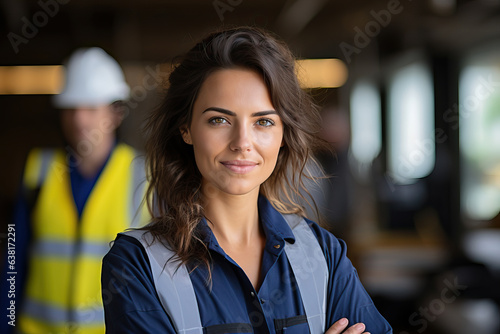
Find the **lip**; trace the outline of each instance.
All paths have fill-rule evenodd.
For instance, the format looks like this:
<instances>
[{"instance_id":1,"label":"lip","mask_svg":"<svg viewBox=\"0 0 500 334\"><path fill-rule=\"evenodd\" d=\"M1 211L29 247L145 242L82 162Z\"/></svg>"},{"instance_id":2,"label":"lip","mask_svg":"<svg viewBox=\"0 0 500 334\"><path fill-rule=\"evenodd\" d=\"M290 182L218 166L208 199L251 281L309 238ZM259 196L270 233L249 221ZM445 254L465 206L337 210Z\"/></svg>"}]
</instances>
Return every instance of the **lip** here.
<instances>
[{"instance_id":1,"label":"lip","mask_svg":"<svg viewBox=\"0 0 500 334\"><path fill-rule=\"evenodd\" d=\"M223 165L231 171L238 174L245 174L251 172L258 164L255 162L247 160L232 160L230 161L221 161L222 166Z\"/></svg>"}]
</instances>

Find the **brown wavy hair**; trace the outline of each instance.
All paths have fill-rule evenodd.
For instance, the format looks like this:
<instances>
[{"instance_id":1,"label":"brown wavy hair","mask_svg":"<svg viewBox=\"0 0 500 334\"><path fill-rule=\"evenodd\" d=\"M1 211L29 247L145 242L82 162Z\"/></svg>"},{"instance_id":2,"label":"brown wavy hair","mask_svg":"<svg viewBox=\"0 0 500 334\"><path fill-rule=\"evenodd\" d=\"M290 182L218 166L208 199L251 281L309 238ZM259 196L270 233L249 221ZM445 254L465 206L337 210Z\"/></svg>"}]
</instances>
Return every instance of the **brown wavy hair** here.
<instances>
[{"instance_id":1,"label":"brown wavy hair","mask_svg":"<svg viewBox=\"0 0 500 334\"><path fill-rule=\"evenodd\" d=\"M262 75L269 91L272 103L281 118L284 128L284 145L280 150L275 168L271 176L260 186L260 191L279 212L305 215L304 209L299 203L299 198L308 202L301 192L308 193L304 186L304 178L315 180L306 164L309 160L317 165L311 154L317 148L324 148L324 141L318 138L320 127L320 116L310 96L301 89L295 71L295 59L287 46L268 32L252 27L240 27L211 34L196 45L179 60L169 77L166 94L160 107L151 114L146 125L147 134L146 155L149 183L147 191L148 206L153 218L152 223L146 227L153 235L176 253L181 263L204 264L210 269L210 257L198 225L204 214L201 196L201 175L196 165L192 146L182 140L181 127L190 125L193 106L201 86L210 74L220 69L243 68L254 70Z\"/></svg>"}]
</instances>

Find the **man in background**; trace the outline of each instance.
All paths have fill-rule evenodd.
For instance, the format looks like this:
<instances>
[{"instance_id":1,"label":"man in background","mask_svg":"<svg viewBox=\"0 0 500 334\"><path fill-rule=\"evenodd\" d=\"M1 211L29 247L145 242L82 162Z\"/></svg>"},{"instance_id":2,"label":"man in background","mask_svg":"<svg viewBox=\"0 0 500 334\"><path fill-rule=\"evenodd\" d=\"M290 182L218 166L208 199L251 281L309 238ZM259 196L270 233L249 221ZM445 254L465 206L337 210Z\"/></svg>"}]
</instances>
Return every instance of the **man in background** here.
<instances>
[{"instance_id":1,"label":"man in background","mask_svg":"<svg viewBox=\"0 0 500 334\"><path fill-rule=\"evenodd\" d=\"M104 318L100 284L101 262L116 234L130 227L138 227L147 222L149 216L142 201L145 190L145 173L143 161L130 146L117 142L116 131L124 116L124 103L130 92L121 69L116 61L100 48L89 48L76 50L67 62L65 87L61 94L54 96L54 106L60 110L62 131L67 143L66 149L33 149L28 156L24 173L21 194L14 213L16 237L15 278L15 297L9 294L10 285L8 272L13 272L6 258L1 285L1 308L8 317L2 316L0 332L43 333L104 333ZM9 321L13 302L15 306L15 329Z\"/></svg>"}]
</instances>

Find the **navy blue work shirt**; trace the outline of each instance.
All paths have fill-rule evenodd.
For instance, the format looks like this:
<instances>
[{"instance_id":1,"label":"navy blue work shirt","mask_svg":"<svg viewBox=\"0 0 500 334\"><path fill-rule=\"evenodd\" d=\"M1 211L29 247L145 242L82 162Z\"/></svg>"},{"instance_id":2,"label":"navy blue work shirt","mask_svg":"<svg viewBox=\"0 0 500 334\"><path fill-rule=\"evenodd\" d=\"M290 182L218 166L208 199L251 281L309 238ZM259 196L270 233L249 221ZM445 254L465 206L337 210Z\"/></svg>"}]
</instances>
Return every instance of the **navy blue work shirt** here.
<instances>
[{"instance_id":1,"label":"navy blue work shirt","mask_svg":"<svg viewBox=\"0 0 500 334\"><path fill-rule=\"evenodd\" d=\"M290 265L284 250L285 240L294 242L294 236L288 224L264 197L259 197L259 213L266 237L266 243L262 261L262 285L257 292L242 269L222 249L205 221L201 225L207 231L205 241L211 253L213 263L212 276L212 286L207 286L207 269L201 266L196 269L190 274L198 304L201 321L205 333L264 333L277 334L310 333L301 297ZM102 290L107 333L175 333L174 326L163 308L156 292L147 253L138 240L127 235L119 235L108 253L103 260L102 283ZM346 256L346 247L344 242L313 222L307 221L318 240L326 259L329 270L326 317L326 329L341 318L346 317L351 325L362 321L366 326L366 331L373 334L392 333L391 327L378 311L359 280L356 270Z\"/></svg>"}]
</instances>

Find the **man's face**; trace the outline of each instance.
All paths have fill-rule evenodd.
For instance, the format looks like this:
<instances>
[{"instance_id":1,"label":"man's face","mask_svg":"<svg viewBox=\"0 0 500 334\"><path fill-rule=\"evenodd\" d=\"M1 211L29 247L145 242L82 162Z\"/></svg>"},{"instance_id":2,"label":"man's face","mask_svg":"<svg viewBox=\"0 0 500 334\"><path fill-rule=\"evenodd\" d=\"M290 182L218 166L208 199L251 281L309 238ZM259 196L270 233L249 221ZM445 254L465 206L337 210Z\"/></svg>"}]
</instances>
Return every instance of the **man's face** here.
<instances>
[{"instance_id":1,"label":"man's face","mask_svg":"<svg viewBox=\"0 0 500 334\"><path fill-rule=\"evenodd\" d=\"M76 150L81 146L89 147L89 143L93 146L98 146L105 140L115 136L115 131L121 121L121 117L119 112L115 111L113 107L109 105L102 105L94 107L79 107L72 109L61 110L61 121L63 133L69 144Z\"/></svg>"}]
</instances>

